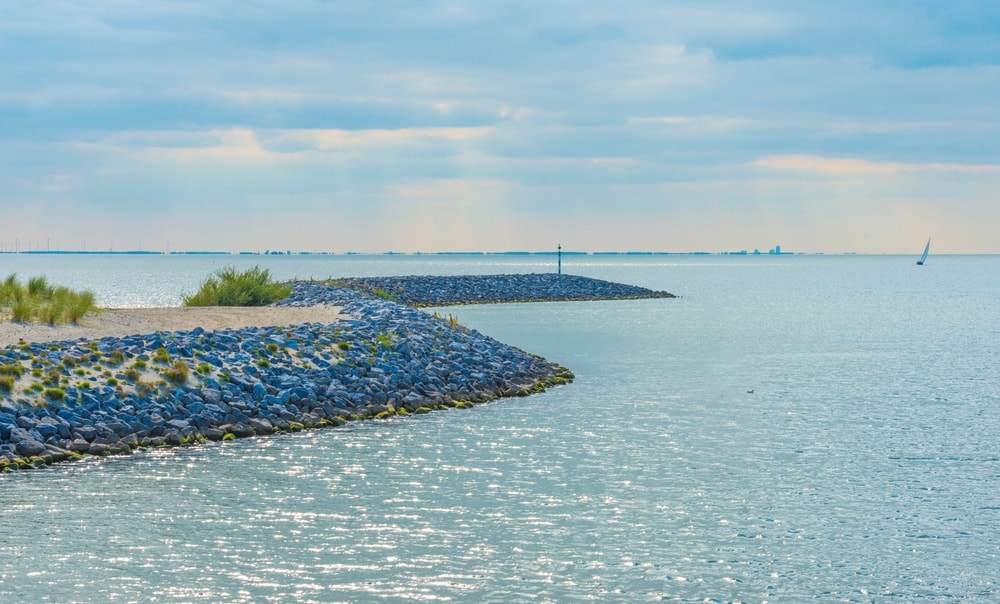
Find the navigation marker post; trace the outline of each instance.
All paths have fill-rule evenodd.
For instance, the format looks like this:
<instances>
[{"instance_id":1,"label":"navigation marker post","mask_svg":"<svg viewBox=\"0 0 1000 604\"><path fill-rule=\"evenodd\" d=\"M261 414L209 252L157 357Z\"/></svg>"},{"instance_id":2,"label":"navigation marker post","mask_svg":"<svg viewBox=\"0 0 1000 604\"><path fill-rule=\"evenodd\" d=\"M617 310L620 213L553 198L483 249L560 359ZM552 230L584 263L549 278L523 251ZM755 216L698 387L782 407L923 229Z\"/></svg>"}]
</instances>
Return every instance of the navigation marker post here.
<instances>
[{"instance_id":1,"label":"navigation marker post","mask_svg":"<svg viewBox=\"0 0 1000 604\"><path fill-rule=\"evenodd\" d=\"M561 277L561 244L557 244L557 275Z\"/></svg>"}]
</instances>

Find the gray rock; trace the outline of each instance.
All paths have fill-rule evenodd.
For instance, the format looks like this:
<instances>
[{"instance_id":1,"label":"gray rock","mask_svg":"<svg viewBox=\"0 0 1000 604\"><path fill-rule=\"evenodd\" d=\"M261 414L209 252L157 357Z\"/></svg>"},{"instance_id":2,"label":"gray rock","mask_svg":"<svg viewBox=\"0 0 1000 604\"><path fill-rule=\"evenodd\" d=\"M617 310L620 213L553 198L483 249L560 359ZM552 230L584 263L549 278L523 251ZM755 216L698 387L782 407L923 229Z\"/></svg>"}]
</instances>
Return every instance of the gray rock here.
<instances>
[{"instance_id":1,"label":"gray rock","mask_svg":"<svg viewBox=\"0 0 1000 604\"><path fill-rule=\"evenodd\" d=\"M248 422L248 424L254 431L257 435L268 435L274 432L273 425L268 420L260 418L251 418Z\"/></svg>"},{"instance_id":2,"label":"gray rock","mask_svg":"<svg viewBox=\"0 0 1000 604\"><path fill-rule=\"evenodd\" d=\"M20 455L24 457L32 457L41 455L47 451L46 447L43 443L33 439L25 439L15 443L15 451Z\"/></svg>"},{"instance_id":3,"label":"gray rock","mask_svg":"<svg viewBox=\"0 0 1000 604\"><path fill-rule=\"evenodd\" d=\"M214 388L203 388L201 391L201 396L207 405L219 405L222 401L222 396L220 391Z\"/></svg>"}]
</instances>

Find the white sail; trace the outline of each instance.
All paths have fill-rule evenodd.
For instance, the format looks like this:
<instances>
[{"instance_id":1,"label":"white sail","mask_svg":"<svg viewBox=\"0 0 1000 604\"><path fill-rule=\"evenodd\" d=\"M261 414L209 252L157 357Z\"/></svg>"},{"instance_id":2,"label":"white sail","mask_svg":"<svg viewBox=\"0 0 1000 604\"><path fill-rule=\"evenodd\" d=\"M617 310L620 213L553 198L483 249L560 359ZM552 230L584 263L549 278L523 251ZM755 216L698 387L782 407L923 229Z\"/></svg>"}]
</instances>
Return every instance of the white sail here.
<instances>
[{"instance_id":1,"label":"white sail","mask_svg":"<svg viewBox=\"0 0 1000 604\"><path fill-rule=\"evenodd\" d=\"M917 262L917 265L924 265L928 255L929 251L930 243L930 239L928 239L927 243L923 252L920 258Z\"/></svg>"}]
</instances>

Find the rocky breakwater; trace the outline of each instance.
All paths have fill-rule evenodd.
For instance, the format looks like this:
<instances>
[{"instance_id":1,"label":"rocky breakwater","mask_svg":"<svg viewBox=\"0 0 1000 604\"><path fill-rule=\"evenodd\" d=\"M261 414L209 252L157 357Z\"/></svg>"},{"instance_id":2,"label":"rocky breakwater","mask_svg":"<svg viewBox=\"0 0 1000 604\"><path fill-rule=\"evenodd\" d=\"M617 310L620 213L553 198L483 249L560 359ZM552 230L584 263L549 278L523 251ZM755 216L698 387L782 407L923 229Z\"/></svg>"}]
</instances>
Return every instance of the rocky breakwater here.
<instances>
[{"instance_id":1,"label":"rocky breakwater","mask_svg":"<svg viewBox=\"0 0 1000 604\"><path fill-rule=\"evenodd\" d=\"M505 396L524 395L573 380L565 368L424 312L390 301L325 284L298 282L291 296L278 304L296 306L325 304L341 306L346 318L332 324L308 323L290 327L180 331L41 344L24 342L0 350L0 469L30 468L89 455L126 454L141 448L179 445L335 425L349 421L467 406Z\"/></svg>"},{"instance_id":2,"label":"rocky breakwater","mask_svg":"<svg viewBox=\"0 0 1000 604\"><path fill-rule=\"evenodd\" d=\"M580 301L658 298L674 298L673 293L574 275L550 273L524 274L448 276L411 276L344 278L333 281L336 285L370 293L416 307L494 303L557 301Z\"/></svg>"}]
</instances>

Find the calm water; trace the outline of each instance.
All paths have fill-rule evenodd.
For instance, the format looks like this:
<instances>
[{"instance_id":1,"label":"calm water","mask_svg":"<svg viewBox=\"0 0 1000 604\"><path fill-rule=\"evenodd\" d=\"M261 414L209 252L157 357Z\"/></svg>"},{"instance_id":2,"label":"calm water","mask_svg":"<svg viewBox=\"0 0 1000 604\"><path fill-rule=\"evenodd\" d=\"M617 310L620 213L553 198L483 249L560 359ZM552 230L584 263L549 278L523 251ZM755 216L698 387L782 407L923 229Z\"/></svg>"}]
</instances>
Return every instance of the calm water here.
<instances>
[{"instance_id":1,"label":"calm water","mask_svg":"<svg viewBox=\"0 0 1000 604\"><path fill-rule=\"evenodd\" d=\"M999 601L1000 584L1000 256L934 257L922 268L911 257L564 257L564 271L673 291L683 297L673 300L462 307L446 309L465 324L574 369L577 382L541 395L455 411L305 433L83 462L0 478L0 602L322 602L345 601L558 602L591 601L826 602ZM227 263L265 265L280 277L552 271L553 258L461 257L0 257L0 273L45 274L54 282L93 289L106 306L173 305L214 269Z\"/></svg>"}]
</instances>

